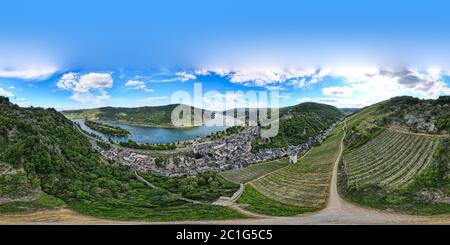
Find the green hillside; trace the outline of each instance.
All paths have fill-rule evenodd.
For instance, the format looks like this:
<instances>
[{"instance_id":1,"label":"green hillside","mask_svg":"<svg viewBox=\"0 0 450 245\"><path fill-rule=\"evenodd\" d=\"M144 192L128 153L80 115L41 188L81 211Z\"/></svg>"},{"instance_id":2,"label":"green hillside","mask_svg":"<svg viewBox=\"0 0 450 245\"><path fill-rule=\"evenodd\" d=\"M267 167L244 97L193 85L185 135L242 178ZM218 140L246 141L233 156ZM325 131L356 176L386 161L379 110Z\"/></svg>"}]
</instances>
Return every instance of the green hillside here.
<instances>
[{"instance_id":1,"label":"green hillside","mask_svg":"<svg viewBox=\"0 0 450 245\"><path fill-rule=\"evenodd\" d=\"M270 139L270 143L264 142L264 139L259 138L254 146L254 150L257 150L261 148L276 148L285 147L289 145L296 145L304 143L307 141L308 137L313 137L319 135L321 131L327 129L334 123L344 116L343 112L337 108L329 105L309 102L293 106L281 108L279 112L280 116L280 123L278 135Z\"/></svg>"},{"instance_id":2,"label":"green hillside","mask_svg":"<svg viewBox=\"0 0 450 245\"><path fill-rule=\"evenodd\" d=\"M170 192L163 188L152 189L137 179L133 172L124 167L113 167L106 164L100 163L98 154L91 149L88 139L77 130L72 122L53 109L29 108L22 108L10 103L7 98L0 97L0 163L4 166L0 176L1 187L0 194L0 200L11 197L17 198L12 202L0 204L0 212L16 211L20 207L45 208L59 206L58 202L48 197L47 195L63 200L67 206L74 210L84 214L120 220L150 220L154 221L171 220L187 220L237 218L243 216L228 208L203 204L192 204L180 199L181 195L185 195L201 201L208 201L223 195L228 195L239 188L234 184L223 185L224 181L218 174L212 173L192 179L182 178L158 178L158 184L172 188ZM201 189L201 194L195 191ZM35 194L39 192L40 196Z\"/></svg>"},{"instance_id":3,"label":"green hillside","mask_svg":"<svg viewBox=\"0 0 450 245\"><path fill-rule=\"evenodd\" d=\"M171 120L172 111L180 104L173 104L171 105L166 105L162 106L130 108L110 107L105 107L92 109L64 111L62 112L68 119L85 119L95 121L115 122L128 124L163 127L173 127ZM190 107L193 115L194 107Z\"/></svg>"}]
</instances>

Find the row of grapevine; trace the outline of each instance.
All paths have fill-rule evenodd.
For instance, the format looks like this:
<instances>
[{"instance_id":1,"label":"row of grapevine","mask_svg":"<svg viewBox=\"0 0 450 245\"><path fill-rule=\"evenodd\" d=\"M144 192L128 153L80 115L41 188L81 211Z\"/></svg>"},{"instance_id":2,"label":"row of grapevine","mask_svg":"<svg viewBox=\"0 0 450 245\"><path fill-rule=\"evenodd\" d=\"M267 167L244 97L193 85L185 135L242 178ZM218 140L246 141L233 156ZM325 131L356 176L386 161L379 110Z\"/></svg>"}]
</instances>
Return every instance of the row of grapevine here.
<instances>
[{"instance_id":1,"label":"row of grapevine","mask_svg":"<svg viewBox=\"0 0 450 245\"><path fill-rule=\"evenodd\" d=\"M330 137L319 146L312 148L305 156L300 159L298 163L290 165L284 168L269 174L250 183L257 191L266 196L281 203L298 206L316 208L321 208L325 206L327 200L333 165L338 155L339 151L340 142L343 132L336 130L336 134Z\"/></svg>"},{"instance_id":2,"label":"row of grapevine","mask_svg":"<svg viewBox=\"0 0 450 245\"><path fill-rule=\"evenodd\" d=\"M366 185L399 186L409 183L413 178L417 174L428 166L432 160L432 154L437 142L436 137L423 135L399 132L394 130L388 129L374 139L362 146L345 154L344 159L347 169L349 185L353 185L362 186Z\"/></svg>"},{"instance_id":3,"label":"row of grapevine","mask_svg":"<svg viewBox=\"0 0 450 245\"><path fill-rule=\"evenodd\" d=\"M283 158L275 160L267 162L255 164L244 168L232 170L224 171L226 172L221 173L222 176L231 181L238 183L246 183L266 174L274 171L288 165L288 158Z\"/></svg>"}]
</instances>

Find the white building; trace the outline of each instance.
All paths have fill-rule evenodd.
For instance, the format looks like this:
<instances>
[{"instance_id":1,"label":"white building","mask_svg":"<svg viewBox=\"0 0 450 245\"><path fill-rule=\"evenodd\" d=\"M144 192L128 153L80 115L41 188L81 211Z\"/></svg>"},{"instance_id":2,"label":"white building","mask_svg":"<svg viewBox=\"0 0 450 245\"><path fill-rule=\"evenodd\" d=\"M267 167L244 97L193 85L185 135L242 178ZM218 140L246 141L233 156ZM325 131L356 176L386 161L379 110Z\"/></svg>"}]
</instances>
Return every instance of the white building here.
<instances>
[{"instance_id":1,"label":"white building","mask_svg":"<svg viewBox=\"0 0 450 245\"><path fill-rule=\"evenodd\" d=\"M298 155L297 153L293 151L293 153L292 151L290 155L289 153L289 162L290 164L294 164L297 163L297 155Z\"/></svg>"}]
</instances>

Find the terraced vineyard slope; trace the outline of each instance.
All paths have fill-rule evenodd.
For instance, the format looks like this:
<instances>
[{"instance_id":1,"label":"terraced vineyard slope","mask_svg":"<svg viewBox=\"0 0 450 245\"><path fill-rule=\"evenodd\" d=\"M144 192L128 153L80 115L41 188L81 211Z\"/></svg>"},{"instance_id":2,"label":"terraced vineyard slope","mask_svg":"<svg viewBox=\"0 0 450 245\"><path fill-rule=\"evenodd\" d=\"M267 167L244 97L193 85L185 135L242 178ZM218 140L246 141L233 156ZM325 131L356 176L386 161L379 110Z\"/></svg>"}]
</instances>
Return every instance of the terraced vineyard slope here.
<instances>
[{"instance_id":1,"label":"terraced vineyard slope","mask_svg":"<svg viewBox=\"0 0 450 245\"><path fill-rule=\"evenodd\" d=\"M261 194L280 203L291 206L306 207L310 210L323 208L326 204L329 190L330 179L332 174L333 164L338 156L340 141L343 135L341 127L337 127L333 132L331 136L319 146L313 148L297 163L269 174L252 182L251 185ZM250 203L249 209L257 209L257 207L252 207L252 203Z\"/></svg>"},{"instance_id":2,"label":"terraced vineyard slope","mask_svg":"<svg viewBox=\"0 0 450 245\"><path fill-rule=\"evenodd\" d=\"M448 132L448 116L450 112L450 96L442 96L435 100L423 100L406 96L392 98L362 109L345 120L346 124L345 151L339 170L339 189L342 196L351 201L378 209L425 215L450 213L450 171L449 167L450 157L450 140Z\"/></svg>"},{"instance_id":3,"label":"terraced vineyard slope","mask_svg":"<svg viewBox=\"0 0 450 245\"><path fill-rule=\"evenodd\" d=\"M404 185L410 183L415 176L431 164L432 160L432 154L437 142L437 137L406 133L399 132L391 129L387 129L382 133L369 142L345 155L344 162L346 164L348 179L348 185L362 186L369 185L374 185L394 187Z\"/></svg>"},{"instance_id":4,"label":"terraced vineyard slope","mask_svg":"<svg viewBox=\"0 0 450 245\"><path fill-rule=\"evenodd\" d=\"M263 163L255 164L248 167L239 169L226 171L222 173L222 176L231 181L238 183L246 183L266 174L274 171L288 165L288 158L283 158Z\"/></svg>"}]
</instances>

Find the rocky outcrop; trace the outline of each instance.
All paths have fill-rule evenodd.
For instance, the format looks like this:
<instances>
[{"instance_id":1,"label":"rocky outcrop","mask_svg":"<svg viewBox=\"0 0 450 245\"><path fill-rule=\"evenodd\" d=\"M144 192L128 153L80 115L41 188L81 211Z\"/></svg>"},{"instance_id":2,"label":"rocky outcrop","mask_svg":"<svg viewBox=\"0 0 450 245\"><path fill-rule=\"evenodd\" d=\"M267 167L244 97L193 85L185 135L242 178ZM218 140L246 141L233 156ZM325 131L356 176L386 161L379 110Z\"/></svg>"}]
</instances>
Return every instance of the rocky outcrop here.
<instances>
[{"instance_id":1,"label":"rocky outcrop","mask_svg":"<svg viewBox=\"0 0 450 245\"><path fill-rule=\"evenodd\" d=\"M0 162L0 205L12 202L16 202L21 201L26 202L36 200L40 195L41 191L40 187L33 187L30 182L25 173L24 169L20 168L15 168L8 164Z\"/></svg>"},{"instance_id":2,"label":"rocky outcrop","mask_svg":"<svg viewBox=\"0 0 450 245\"><path fill-rule=\"evenodd\" d=\"M426 190L419 192L416 194L416 198L421 201L428 203L443 203L450 204L450 196L445 195L441 190L425 191Z\"/></svg>"},{"instance_id":3,"label":"rocky outcrop","mask_svg":"<svg viewBox=\"0 0 450 245\"><path fill-rule=\"evenodd\" d=\"M28 202L33 201L39 198L40 194L40 192L41 191L37 190L36 191L26 196L16 197L0 196L0 205L13 202Z\"/></svg>"},{"instance_id":4,"label":"rocky outcrop","mask_svg":"<svg viewBox=\"0 0 450 245\"><path fill-rule=\"evenodd\" d=\"M437 133L436 120L432 117L430 117L425 115L421 115L407 114L404 117L404 123L410 128L417 131L427 133Z\"/></svg>"}]
</instances>

